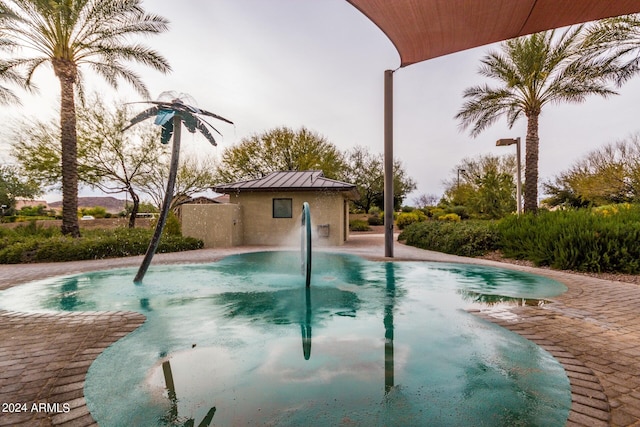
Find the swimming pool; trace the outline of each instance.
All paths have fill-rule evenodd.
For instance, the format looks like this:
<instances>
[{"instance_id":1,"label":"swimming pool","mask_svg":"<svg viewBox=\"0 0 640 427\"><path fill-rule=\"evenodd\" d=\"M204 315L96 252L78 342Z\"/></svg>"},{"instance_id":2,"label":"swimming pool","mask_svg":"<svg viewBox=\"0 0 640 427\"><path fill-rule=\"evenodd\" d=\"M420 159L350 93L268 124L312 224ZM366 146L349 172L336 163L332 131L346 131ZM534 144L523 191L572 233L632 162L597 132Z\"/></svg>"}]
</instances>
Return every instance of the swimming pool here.
<instances>
[{"instance_id":1,"label":"swimming pool","mask_svg":"<svg viewBox=\"0 0 640 427\"><path fill-rule=\"evenodd\" d=\"M374 262L350 255L314 252L311 287L306 289L300 271L299 254L286 252L259 252L231 256L212 264L152 267L142 284L131 284L134 269L119 269L44 280L0 292L0 307L20 311L56 310L73 311L100 310L134 310L147 315L147 323L106 350L93 363L86 378L85 395L91 413L101 426L136 425L184 425L191 421L225 425L333 425L544 426L565 424L571 403L570 386L563 368L544 350L517 335L467 313L466 308L479 301L515 298L542 299L552 297L567 290L554 280L515 271L469 265L420 262Z\"/></svg>"}]
</instances>

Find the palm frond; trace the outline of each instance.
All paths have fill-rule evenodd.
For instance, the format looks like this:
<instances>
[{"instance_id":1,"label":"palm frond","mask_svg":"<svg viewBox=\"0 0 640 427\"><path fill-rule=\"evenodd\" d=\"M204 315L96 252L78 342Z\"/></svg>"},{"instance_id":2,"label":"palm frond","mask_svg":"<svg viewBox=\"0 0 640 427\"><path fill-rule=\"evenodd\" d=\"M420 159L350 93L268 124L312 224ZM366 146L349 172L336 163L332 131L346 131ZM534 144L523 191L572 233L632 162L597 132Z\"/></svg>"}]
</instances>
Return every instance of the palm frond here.
<instances>
[{"instance_id":1,"label":"palm frond","mask_svg":"<svg viewBox=\"0 0 640 427\"><path fill-rule=\"evenodd\" d=\"M134 125L151 117L156 116L161 109L159 106L154 106L138 114L132 118L129 122L130 124L121 130L126 131Z\"/></svg>"},{"instance_id":2,"label":"palm frond","mask_svg":"<svg viewBox=\"0 0 640 427\"><path fill-rule=\"evenodd\" d=\"M136 62L152 68L162 72L167 72L171 71L171 67L166 59L157 52L144 46L139 44L133 45L124 45L116 46L108 45L100 42L92 45L81 46L76 49L75 61L79 64L90 62L94 63L101 61L106 64L118 62L122 60Z\"/></svg>"},{"instance_id":3,"label":"palm frond","mask_svg":"<svg viewBox=\"0 0 640 427\"><path fill-rule=\"evenodd\" d=\"M200 117L198 118L205 124L219 135L222 136L222 133L217 130L212 124ZM228 123L233 124L232 122L228 121L227 121Z\"/></svg>"},{"instance_id":4,"label":"palm frond","mask_svg":"<svg viewBox=\"0 0 640 427\"><path fill-rule=\"evenodd\" d=\"M229 124L234 124L233 122L223 117L205 110L201 110L200 114L202 114L206 116L213 117L217 119L225 122Z\"/></svg>"},{"instance_id":5,"label":"palm frond","mask_svg":"<svg viewBox=\"0 0 640 427\"><path fill-rule=\"evenodd\" d=\"M136 62L162 72L167 72L171 69L167 60L156 51L140 44L130 43L130 36L156 34L167 30L168 22L165 18L143 11L141 0L61 0L57 1L41 0L14 0L10 3L0 2L0 12L7 3L14 6L9 10L21 20L0 19L0 46L21 46L36 51L45 59L42 63L59 58L67 60L78 68L85 64L104 77L109 84L117 88L117 81L123 80L131 85L144 96L148 98L148 91L141 78L131 70L124 66L125 62Z\"/></svg>"},{"instance_id":6,"label":"palm frond","mask_svg":"<svg viewBox=\"0 0 640 427\"><path fill-rule=\"evenodd\" d=\"M161 138L161 143L165 145L168 144L174 131L174 124L173 120L168 121L162 125Z\"/></svg>"},{"instance_id":7,"label":"palm frond","mask_svg":"<svg viewBox=\"0 0 640 427\"><path fill-rule=\"evenodd\" d=\"M455 117L459 120L461 129L466 129L471 127L471 135L476 136L500 118L503 114L508 114L510 110L517 106L522 107L523 101L519 93L512 88L507 88L495 89L487 85L468 88L464 93L464 98L469 99L463 105L461 109Z\"/></svg>"},{"instance_id":8,"label":"palm frond","mask_svg":"<svg viewBox=\"0 0 640 427\"><path fill-rule=\"evenodd\" d=\"M588 29L583 39L583 44L589 58L606 58L611 61L615 61L618 66L618 73L615 79L616 84L620 86L638 72L638 60L640 56L640 15L636 14L606 19L599 21Z\"/></svg>"},{"instance_id":9,"label":"palm frond","mask_svg":"<svg viewBox=\"0 0 640 427\"><path fill-rule=\"evenodd\" d=\"M141 95L146 98L150 96L147 88L142 79L138 74L122 65L118 62L107 63L103 62L94 62L92 61L88 63L95 72L100 75L110 84L116 89L118 86L118 79L121 79L127 82Z\"/></svg>"},{"instance_id":10,"label":"palm frond","mask_svg":"<svg viewBox=\"0 0 640 427\"><path fill-rule=\"evenodd\" d=\"M24 69L24 88L32 90L36 90L36 86L31 81L34 73L37 68L48 61L47 58L39 57L34 58L29 58L13 59L5 61L4 64L7 68L14 70L19 69Z\"/></svg>"},{"instance_id":11,"label":"palm frond","mask_svg":"<svg viewBox=\"0 0 640 427\"><path fill-rule=\"evenodd\" d=\"M188 114L182 113L180 115L184 123L188 130L192 133L199 131L212 145L217 146L217 144L214 138L209 131L205 123L196 116L192 114Z\"/></svg>"}]
</instances>

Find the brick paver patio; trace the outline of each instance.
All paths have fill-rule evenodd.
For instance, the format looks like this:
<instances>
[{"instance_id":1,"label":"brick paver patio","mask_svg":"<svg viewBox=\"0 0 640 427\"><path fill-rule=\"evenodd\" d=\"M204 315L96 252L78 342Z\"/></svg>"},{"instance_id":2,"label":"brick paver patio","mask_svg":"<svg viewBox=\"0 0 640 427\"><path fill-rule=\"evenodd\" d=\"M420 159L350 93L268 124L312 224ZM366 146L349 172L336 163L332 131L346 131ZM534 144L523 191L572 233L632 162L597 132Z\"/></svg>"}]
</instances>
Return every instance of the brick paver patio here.
<instances>
[{"instance_id":1,"label":"brick paver patio","mask_svg":"<svg viewBox=\"0 0 640 427\"><path fill-rule=\"evenodd\" d=\"M640 286L544 269L538 269L440 254L396 244L395 260L420 260L482 264L531 272L553 278L565 284L569 289L566 293L541 306L522 306L484 310L475 314L520 334L545 348L564 365L572 387L572 406L567 426L640 426ZM0 404L27 403L26 412L0 413L0 426L39 425L87 426L96 425L85 404L83 393L85 376L92 361L109 345L141 325L145 317L139 313L122 312L33 314L0 311ZM142 257L122 259L44 264L0 266L0 289L43 277L109 268L138 265ZM236 248L223 250L204 250L173 254L159 254L154 259L154 263L209 262L233 253L250 251L258 248ZM384 244L381 235L352 235L349 242L336 250L382 260Z\"/></svg>"}]
</instances>

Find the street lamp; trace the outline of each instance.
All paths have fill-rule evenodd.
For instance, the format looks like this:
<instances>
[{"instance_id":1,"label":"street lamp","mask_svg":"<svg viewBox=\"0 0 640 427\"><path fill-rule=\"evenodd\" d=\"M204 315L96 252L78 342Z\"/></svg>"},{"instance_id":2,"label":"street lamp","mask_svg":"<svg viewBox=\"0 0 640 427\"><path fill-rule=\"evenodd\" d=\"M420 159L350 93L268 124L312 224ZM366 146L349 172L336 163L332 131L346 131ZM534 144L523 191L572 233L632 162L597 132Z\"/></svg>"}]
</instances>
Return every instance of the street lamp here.
<instances>
[{"instance_id":1,"label":"street lamp","mask_svg":"<svg viewBox=\"0 0 640 427\"><path fill-rule=\"evenodd\" d=\"M517 213L519 216L522 212L521 191L521 141L520 136L516 138L500 139L496 141L496 146L507 146L511 145L516 144L517 168Z\"/></svg>"}]
</instances>

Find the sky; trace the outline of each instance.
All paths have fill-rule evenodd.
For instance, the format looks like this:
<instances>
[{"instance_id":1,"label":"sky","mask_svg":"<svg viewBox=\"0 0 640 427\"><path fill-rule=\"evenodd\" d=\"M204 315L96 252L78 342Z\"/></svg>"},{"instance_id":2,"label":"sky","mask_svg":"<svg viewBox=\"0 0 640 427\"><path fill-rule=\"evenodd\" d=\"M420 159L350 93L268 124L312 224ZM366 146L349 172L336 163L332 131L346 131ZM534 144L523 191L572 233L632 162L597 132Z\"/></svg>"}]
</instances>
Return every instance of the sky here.
<instances>
[{"instance_id":1,"label":"sky","mask_svg":"<svg viewBox=\"0 0 640 427\"><path fill-rule=\"evenodd\" d=\"M231 119L236 124L215 126L224 134L217 147L213 147L202 137L183 133L183 148L194 152L220 155L224 148L240 142L243 138L282 126L298 129L303 126L318 133L343 151L362 145L374 153L383 153L383 108L384 70L399 68L400 58L392 43L372 22L344 0L182 0L147 0L142 3L147 11L169 18L171 28L163 34L138 40L160 52L171 64L173 71L167 76L144 66L131 65L145 80L153 98L168 89L191 95L200 107ZM499 45L490 45L449 55L398 69L394 74L394 153L417 184L417 189L406 198L405 205L421 194L443 195L444 181L454 179L458 165L464 159L489 154L514 154L516 147L495 147L496 139L521 137L523 141L523 163L526 122L523 118L510 130L503 119L473 139L454 118L463 103L462 92L469 87L490 82L477 73L481 58ZM591 96L585 103L550 105L545 107L540 118L540 147L539 170L540 182L549 180L589 152L639 132L638 107L640 80L640 75L619 89L619 95L606 99ZM22 117L55 117L59 101L59 84L49 66L36 73L34 82L40 87L38 95L21 94L22 106L0 107L0 114L6 124ZM86 93L96 91L107 100L140 101L140 96L123 81L116 91L85 68ZM0 163L7 162L11 140L6 129L0 132ZM60 200L60 194L47 194L47 201ZM96 194L87 189L80 189L80 195Z\"/></svg>"}]
</instances>

